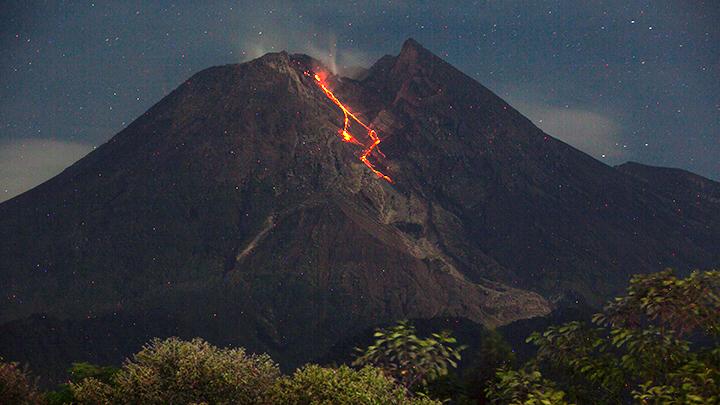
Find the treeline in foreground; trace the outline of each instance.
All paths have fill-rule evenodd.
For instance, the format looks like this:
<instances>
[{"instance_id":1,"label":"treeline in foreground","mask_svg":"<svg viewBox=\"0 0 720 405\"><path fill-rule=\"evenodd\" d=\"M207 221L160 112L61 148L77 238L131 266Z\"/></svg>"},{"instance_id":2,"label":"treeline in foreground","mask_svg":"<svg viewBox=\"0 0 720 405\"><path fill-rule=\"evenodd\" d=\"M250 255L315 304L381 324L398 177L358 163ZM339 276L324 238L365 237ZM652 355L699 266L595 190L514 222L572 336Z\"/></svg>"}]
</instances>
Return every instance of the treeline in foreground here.
<instances>
[{"instance_id":1,"label":"treeline in foreground","mask_svg":"<svg viewBox=\"0 0 720 405\"><path fill-rule=\"evenodd\" d=\"M719 404L720 397L720 271L697 272L680 279L667 270L656 274L634 276L625 295L610 302L588 322L571 322L532 334L526 341L536 346L536 356L518 365L509 346L493 333L474 350L475 366L456 370L463 349L448 332L436 333L426 338L417 338L415 328L407 322L376 331L374 344L359 352L352 366L327 367L311 364L303 366L290 375L283 375L269 356L246 353L242 348L218 348L200 339L185 341L174 338L152 341L125 362L120 369L80 363L72 365L70 382L51 392L39 393L29 371L13 363L0 363L0 404L428 404L526 404L531 405L576 404Z\"/></svg>"}]
</instances>

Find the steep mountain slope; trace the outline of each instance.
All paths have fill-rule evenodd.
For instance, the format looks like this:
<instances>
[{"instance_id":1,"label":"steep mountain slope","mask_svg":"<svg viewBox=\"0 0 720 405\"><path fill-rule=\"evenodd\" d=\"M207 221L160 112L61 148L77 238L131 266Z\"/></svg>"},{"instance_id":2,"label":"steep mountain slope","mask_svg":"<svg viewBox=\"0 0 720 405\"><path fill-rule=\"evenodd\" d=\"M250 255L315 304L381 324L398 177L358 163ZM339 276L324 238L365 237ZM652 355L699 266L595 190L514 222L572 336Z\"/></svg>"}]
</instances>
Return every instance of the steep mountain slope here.
<instances>
[{"instance_id":1,"label":"steep mountain slope","mask_svg":"<svg viewBox=\"0 0 720 405\"><path fill-rule=\"evenodd\" d=\"M460 246L450 242L444 244L467 274L488 277L540 292L547 297L568 292L582 295L596 304L624 285L628 274L655 270L668 266L687 268L717 264L720 258L716 243L720 229L707 224L720 216L718 212L709 212L705 203L679 212L652 185L607 166L545 134L497 96L412 41L407 41L399 57L385 57L374 66L362 87L388 107L379 113L378 126L391 115L400 125L385 131L384 149L397 168L398 184L413 184L437 200L461 222L462 228L447 236L466 243ZM489 255L497 266L472 266Z\"/></svg>"},{"instance_id":2,"label":"steep mountain slope","mask_svg":"<svg viewBox=\"0 0 720 405\"><path fill-rule=\"evenodd\" d=\"M649 187L674 200L678 203L691 204L699 207L720 208L720 183L681 169L650 166L634 162L628 162L615 167L620 171L638 178ZM704 219L709 220L717 219L717 216L709 215Z\"/></svg>"},{"instance_id":3,"label":"steep mountain slope","mask_svg":"<svg viewBox=\"0 0 720 405\"><path fill-rule=\"evenodd\" d=\"M333 343L369 326L401 318L460 317L491 326L548 313L552 299L570 292L596 303L622 287L630 273L658 270L668 265L686 268L720 263L717 247L719 228L701 221L704 214L719 218L702 203L679 212L647 181L607 166L547 135L496 95L409 39L398 56L384 56L358 81L329 75L325 80L336 96L380 133L383 156L374 152L371 162L394 179L393 184L378 178L359 160L359 146L341 141L337 135L344 114L321 90L311 74L327 72L319 63L304 55L270 54L249 63L210 68L195 75L104 145L47 183L0 205L0 288L4 301L0 308L5 356L33 360L32 341L40 347L67 347L62 338L48 338L46 331L91 326L92 343L80 354L91 358L107 344L120 355L128 352L128 338L101 340L118 328L138 327L136 336L161 335L204 336L219 344L241 344L258 351L267 351L288 366L323 355ZM352 133L366 143L362 128L354 125ZM48 316L27 318L39 312Z\"/></svg>"}]
</instances>

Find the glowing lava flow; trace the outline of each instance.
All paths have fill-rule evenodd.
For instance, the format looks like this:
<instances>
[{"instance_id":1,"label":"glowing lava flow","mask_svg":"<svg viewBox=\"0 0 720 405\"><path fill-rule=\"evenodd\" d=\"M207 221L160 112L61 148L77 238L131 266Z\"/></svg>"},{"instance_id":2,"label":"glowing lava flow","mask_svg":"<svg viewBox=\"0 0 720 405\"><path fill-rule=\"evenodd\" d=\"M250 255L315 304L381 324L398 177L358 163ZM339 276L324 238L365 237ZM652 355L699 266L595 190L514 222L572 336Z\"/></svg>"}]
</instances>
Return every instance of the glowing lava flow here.
<instances>
[{"instance_id":1,"label":"glowing lava flow","mask_svg":"<svg viewBox=\"0 0 720 405\"><path fill-rule=\"evenodd\" d=\"M341 109L344 115L344 124L343 129L339 131L341 139L345 142L351 143L365 147L364 151L359 158L378 178L382 178L391 183L394 181L391 178L380 171L370 162L368 158L373 151L376 151L379 155L385 157L377 147L381 141L376 131L371 128L345 107L326 85L318 74L314 74L313 77L318 85L329 99ZM350 121L351 119L361 125L364 129L368 131L368 136L371 143L368 147L356 139L349 131ZM310 76L310 72L305 72L306 75Z\"/></svg>"}]
</instances>

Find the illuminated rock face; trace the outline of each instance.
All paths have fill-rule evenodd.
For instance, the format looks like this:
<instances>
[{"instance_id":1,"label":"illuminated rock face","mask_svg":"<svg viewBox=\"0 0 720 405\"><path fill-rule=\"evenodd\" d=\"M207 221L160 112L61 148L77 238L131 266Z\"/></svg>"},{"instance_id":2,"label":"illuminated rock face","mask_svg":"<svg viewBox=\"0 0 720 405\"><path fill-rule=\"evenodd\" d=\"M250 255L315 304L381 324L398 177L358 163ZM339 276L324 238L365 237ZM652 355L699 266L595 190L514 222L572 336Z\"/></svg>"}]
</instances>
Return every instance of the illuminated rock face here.
<instances>
[{"instance_id":1,"label":"illuminated rock face","mask_svg":"<svg viewBox=\"0 0 720 405\"><path fill-rule=\"evenodd\" d=\"M349 130L361 145L343 141L344 113L308 72L329 72L305 55L270 54L249 63L210 68L195 75L108 142L52 180L0 206L0 282L2 323L0 347L33 362L36 347L49 347L69 357L57 367L78 359L114 361L152 336L203 336L218 344L243 345L254 351L267 351L288 367L323 355L332 344L371 325L403 318L462 317L491 326L548 313L551 300L570 294L597 303L625 285L628 274L670 267L708 266L720 262L720 212L711 198L687 204L627 170L615 170L547 135L487 89L409 39L398 56L384 56L358 81L329 75L321 80L337 99L380 137L382 153L367 154L370 165L360 159L372 138L365 129L351 123ZM80 351L70 349L76 336L97 336ZM65 320L24 319L37 312ZM111 357L97 357L111 346ZM393 181L379 178L373 168Z\"/></svg>"}]
</instances>

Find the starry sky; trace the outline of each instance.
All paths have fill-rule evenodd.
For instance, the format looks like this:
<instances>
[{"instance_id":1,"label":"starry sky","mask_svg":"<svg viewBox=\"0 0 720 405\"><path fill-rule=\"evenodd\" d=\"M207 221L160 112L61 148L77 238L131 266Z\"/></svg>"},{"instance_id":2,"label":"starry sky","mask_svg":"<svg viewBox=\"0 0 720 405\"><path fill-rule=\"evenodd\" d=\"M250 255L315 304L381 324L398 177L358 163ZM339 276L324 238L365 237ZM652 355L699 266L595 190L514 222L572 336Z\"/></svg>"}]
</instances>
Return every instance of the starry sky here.
<instances>
[{"instance_id":1,"label":"starry sky","mask_svg":"<svg viewBox=\"0 0 720 405\"><path fill-rule=\"evenodd\" d=\"M547 132L611 165L631 160L649 164L681 167L720 181L720 1L569 0L423 1L346 2L342 1L112 1L29 1L0 1L0 202L48 179L114 135L195 72L214 65L243 62L272 51L304 52L320 59L341 73L355 66L368 66L384 54L397 54L403 41L409 36L500 95Z\"/></svg>"}]
</instances>

